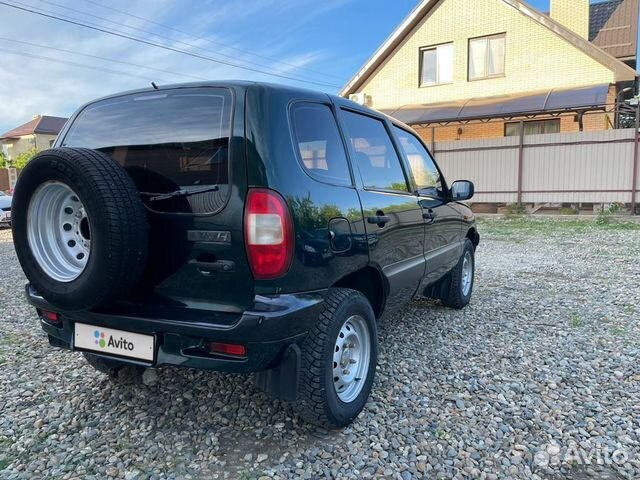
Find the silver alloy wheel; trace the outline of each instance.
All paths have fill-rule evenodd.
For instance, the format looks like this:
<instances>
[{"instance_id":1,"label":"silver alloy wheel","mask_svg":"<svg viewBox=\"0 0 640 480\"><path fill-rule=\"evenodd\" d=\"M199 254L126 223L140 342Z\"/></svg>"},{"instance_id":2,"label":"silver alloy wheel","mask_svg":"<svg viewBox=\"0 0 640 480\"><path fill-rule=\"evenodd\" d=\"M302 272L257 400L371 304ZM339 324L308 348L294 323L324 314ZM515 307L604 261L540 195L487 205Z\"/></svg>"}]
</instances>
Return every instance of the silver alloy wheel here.
<instances>
[{"instance_id":1,"label":"silver alloy wheel","mask_svg":"<svg viewBox=\"0 0 640 480\"><path fill-rule=\"evenodd\" d=\"M473 260L469 251L467 251L464 256L463 260L462 269L462 278L461 280L462 292L465 297L469 294L472 285L473 277Z\"/></svg>"},{"instance_id":2,"label":"silver alloy wheel","mask_svg":"<svg viewBox=\"0 0 640 480\"><path fill-rule=\"evenodd\" d=\"M50 277L59 282L71 282L80 276L84 270L89 259L91 248L91 233L89 221L85 208L77 195L70 187L63 183L55 181L44 182L35 192L28 207L27 218L27 232L29 245L35 259L42 270Z\"/></svg>"},{"instance_id":3,"label":"silver alloy wheel","mask_svg":"<svg viewBox=\"0 0 640 480\"><path fill-rule=\"evenodd\" d=\"M363 389L369 368L371 353L371 338L365 319L359 315L353 315L347 319L341 328L335 343L333 359L333 384L338 397L342 402L349 403L355 400Z\"/></svg>"}]
</instances>

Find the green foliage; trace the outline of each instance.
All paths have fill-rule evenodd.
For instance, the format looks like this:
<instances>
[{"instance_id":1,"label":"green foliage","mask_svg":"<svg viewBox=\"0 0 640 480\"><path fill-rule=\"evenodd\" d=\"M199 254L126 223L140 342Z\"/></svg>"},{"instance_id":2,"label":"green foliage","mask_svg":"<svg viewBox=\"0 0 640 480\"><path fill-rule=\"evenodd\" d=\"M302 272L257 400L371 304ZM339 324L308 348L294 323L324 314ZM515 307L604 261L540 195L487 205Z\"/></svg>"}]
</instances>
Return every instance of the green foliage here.
<instances>
[{"instance_id":1,"label":"green foliage","mask_svg":"<svg viewBox=\"0 0 640 480\"><path fill-rule=\"evenodd\" d=\"M506 215L509 216L517 216L526 214L526 208L525 206L521 204L514 203L512 204L507 205L506 210Z\"/></svg>"},{"instance_id":2,"label":"green foliage","mask_svg":"<svg viewBox=\"0 0 640 480\"><path fill-rule=\"evenodd\" d=\"M619 213L622 209L622 205L617 203L614 203L602 208L598 214L597 221L598 225L608 225L611 221L611 217Z\"/></svg>"},{"instance_id":3,"label":"green foliage","mask_svg":"<svg viewBox=\"0 0 640 480\"><path fill-rule=\"evenodd\" d=\"M14 162L14 166L19 169L21 169L25 167L29 160L38 153L38 150L34 147L22 153L17 156Z\"/></svg>"},{"instance_id":4,"label":"green foliage","mask_svg":"<svg viewBox=\"0 0 640 480\"><path fill-rule=\"evenodd\" d=\"M7 160L3 152L0 152L0 168L7 168Z\"/></svg>"},{"instance_id":5,"label":"green foliage","mask_svg":"<svg viewBox=\"0 0 640 480\"><path fill-rule=\"evenodd\" d=\"M562 215L577 215L579 214L579 210L575 207L564 207L560 208L559 213Z\"/></svg>"},{"instance_id":6,"label":"green foliage","mask_svg":"<svg viewBox=\"0 0 640 480\"><path fill-rule=\"evenodd\" d=\"M571 327L575 328L579 328L583 326L584 325L584 321L579 315L575 314L571 316L570 322L569 322Z\"/></svg>"}]
</instances>

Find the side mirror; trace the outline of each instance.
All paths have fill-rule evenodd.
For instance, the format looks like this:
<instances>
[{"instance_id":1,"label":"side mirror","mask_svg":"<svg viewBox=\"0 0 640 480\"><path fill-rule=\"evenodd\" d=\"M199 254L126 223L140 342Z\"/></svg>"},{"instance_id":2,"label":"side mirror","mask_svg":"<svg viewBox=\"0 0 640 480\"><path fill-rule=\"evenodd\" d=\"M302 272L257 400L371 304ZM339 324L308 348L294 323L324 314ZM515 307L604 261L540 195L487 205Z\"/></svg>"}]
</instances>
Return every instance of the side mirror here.
<instances>
[{"instance_id":1,"label":"side mirror","mask_svg":"<svg viewBox=\"0 0 640 480\"><path fill-rule=\"evenodd\" d=\"M463 201L471 199L474 195L475 189L473 182L465 180L454 181L450 188L452 200L457 201Z\"/></svg>"}]
</instances>

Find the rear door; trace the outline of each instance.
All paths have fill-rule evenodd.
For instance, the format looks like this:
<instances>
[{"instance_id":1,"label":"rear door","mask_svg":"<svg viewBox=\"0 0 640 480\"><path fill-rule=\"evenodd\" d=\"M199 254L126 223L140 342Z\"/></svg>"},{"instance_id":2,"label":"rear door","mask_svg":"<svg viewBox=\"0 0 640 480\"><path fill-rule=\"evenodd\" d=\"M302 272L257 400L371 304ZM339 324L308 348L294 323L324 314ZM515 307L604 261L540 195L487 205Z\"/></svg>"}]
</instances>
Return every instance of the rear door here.
<instances>
[{"instance_id":1,"label":"rear door","mask_svg":"<svg viewBox=\"0 0 640 480\"><path fill-rule=\"evenodd\" d=\"M385 120L359 112L341 109L341 121L350 152L353 167L356 175L365 223L371 263L380 269L388 280L387 309L401 306L413 296L424 273L424 233L425 223L417 196L411 192L407 176L390 134L389 125Z\"/></svg>"},{"instance_id":2,"label":"rear door","mask_svg":"<svg viewBox=\"0 0 640 480\"><path fill-rule=\"evenodd\" d=\"M94 148L107 154L124 167L137 186L147 211L150 244L146 272L135 299L137 305L198 308L200 304L215 305L218 311L241 312L254 300L253 280L247 263L243 240L242 214L246 189L246 172L244 152L244 91L220 87L184 87L121 95L90 104L78 113L60 145Z\"/></svg>"},{"instance_id":3,"label":"rear door","mask_svg":"<svg viewBox=\"0 0 640 480\"><path fill-rule=\"evenodd\" d=\"M423 215L426 225L425 247L426 269L426 284L436 281L454 267L461 255L461 228L460 215L455 207L455 203L450 200L444 179L433 158L421 141L413 132L394 125L393 129L399 145L411 173L412 179L419 196Z\"/></svg>"}]
</instances>

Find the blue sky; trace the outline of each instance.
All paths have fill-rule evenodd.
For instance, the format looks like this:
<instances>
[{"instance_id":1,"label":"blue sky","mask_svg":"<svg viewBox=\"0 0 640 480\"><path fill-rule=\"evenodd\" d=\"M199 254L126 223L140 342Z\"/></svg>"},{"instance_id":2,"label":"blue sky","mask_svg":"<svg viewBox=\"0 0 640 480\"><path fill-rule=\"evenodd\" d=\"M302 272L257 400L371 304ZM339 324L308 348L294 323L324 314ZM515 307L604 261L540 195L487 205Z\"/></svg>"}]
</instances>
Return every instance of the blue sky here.
<instances>
[{"instance_id":1,"label":"blue sky","mask_svg":"<svg viewBox=\"0 0 640 480\"><path fill-rule=\"evenodd\" d=\"M5 0L21 7L141 38L181 50L258 70L267 70L296 80L271 76L173 52L0 5L0 56L3 66L0 70L0 133L29 120L36 114L67 116L86 101L115 92L148 86L152 80L160 84L206 79L253 79L304 85L297 78L323 85L305 84L309 87L336 93L419 1L416 0L135 0ZM530 0L530 4L543 11L549 10L548 0Z\"/></svg>"}]
</instances>

